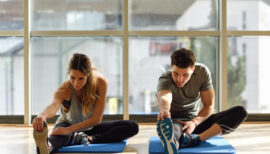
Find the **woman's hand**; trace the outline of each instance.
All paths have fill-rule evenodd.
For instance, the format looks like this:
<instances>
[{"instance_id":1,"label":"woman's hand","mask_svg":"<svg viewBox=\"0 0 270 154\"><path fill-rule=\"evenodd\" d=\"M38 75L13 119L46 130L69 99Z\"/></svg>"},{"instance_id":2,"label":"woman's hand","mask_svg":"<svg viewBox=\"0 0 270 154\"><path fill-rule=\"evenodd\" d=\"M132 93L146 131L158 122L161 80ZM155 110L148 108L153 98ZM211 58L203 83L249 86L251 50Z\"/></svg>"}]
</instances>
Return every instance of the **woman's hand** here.
<instances>
[{"instance_id":1,"label":"woman's hand","mask_svg":"<svg viewBox=\"0 0 270 154\"><path fill-rule=\"evenodd\" d=\"M183 124L182 130L187 134L191 134L194 130L196 127L196 125L194 121L188 121L184 122L184 121L177 120L177 122L180 122L178 123Z\"/></svg>"},{"instance_id":2,"label":"woman's hand","mask_svg":"<svg viewBox=\"0 0 270 154\"><path fill-rule=\"evenodd\" d=\"M72 132L73 131L69 128L71 127L59 127L53 130L51 135L66 135Z\"/></svg>"},{"instance_id":3,"label":"woman's hand","mask_svg":"<svg viewBox=\"0 0 270 154\"><path fill-rule=\"evenodd\" d=\"M42 132L43 130L43 122L46 120L40 116L36 116L38 117L34 118L33 123L32 121L32 125L35 131Z\"/></svg>"}]
</instances>

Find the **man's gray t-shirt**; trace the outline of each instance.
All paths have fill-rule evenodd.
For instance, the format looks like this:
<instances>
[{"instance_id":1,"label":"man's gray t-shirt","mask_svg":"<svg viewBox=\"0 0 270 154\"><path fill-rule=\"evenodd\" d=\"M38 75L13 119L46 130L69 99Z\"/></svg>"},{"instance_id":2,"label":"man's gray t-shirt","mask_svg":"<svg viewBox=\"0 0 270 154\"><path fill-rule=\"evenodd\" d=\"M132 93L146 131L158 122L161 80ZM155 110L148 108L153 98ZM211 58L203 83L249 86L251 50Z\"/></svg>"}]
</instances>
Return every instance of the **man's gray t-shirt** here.
<instances>
[{"instance_id":1,"label":"man's gray t-shirt","mask_svg":"<svg viewBox=\"0 0 270 154\"><path fill-rule=\"evenodd\" d=\"M195 117L198 113L200 102L200 91L206 91L212 88L213 88L211 76L211 74L209 70L206 66L202 64L196 63L195 65L195 69L190 79L184 86L185 87L177 87L177 86L174 82L172 76L171 71L165 72L159 79L157 88L157 92L161 90L168 90L172 92L172 100L170 112L171 112L171 118L176 119L189 120Z\"/></svg>"}]
</instances>

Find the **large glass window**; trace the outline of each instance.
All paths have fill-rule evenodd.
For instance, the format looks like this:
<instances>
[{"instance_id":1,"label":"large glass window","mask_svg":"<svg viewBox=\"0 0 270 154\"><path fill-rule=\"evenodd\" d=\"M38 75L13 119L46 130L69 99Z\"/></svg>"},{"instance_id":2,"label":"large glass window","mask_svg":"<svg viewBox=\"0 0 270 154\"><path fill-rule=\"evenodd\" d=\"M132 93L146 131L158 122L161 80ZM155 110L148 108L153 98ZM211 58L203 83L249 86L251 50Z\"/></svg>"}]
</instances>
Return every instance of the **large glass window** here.
<instances>
[{"instance_id":1,"label":"large glass window","mask_svg":"<svg viewBox=\"0 0 270 154\"><path fill-rule=\"evenodd\" d=\"M73 53L78 52L87 54L100 72L108 79L109 85L105 114L156 114L158 110L156 96L156 88L159 76L170 69L170 55L174 50L184 47L194 51L198 62L207 65L211 70L216 97L216 111L221 110L237 105L242 105L246 107L249 113L270 113L270 107L267 98L267 89L269 74L267 62L270 38L270 0L154 0L31 0L27 1L21 0L0 0L0 107L0 115L15 115L24 114L24 103L31 106L33 115L40 113L52 100L53 94L61 83L69 79L67 73L67 65ZM24 87L30 90L31 95L30 102L24 102L24 98L28 100L27 91L24 96ZM31 72L29 79L31 87L24 80L24 72ZM227 76L227 89L223 89L222 75ZM127 103L130 112L123 111L123 103ZM220 41L221 36L227 37L227 42ZM24 24L31 29L24 32ZM27 10L28 20L24 19L24 14ZM24 67L24 63L30 64L29 69ZM29 47L30 51L24 51L24 46ZM128 79L122 77L128 72ZM130 99L123 102L123 96ZM221 62L226 59L227 66ZM29 1L29 7L23 4ZM261 37L261 31L266 32ZM225 22L218 21L226 21L226 25L221 25ZM228 29L221 31L224 27ZM86 33L81 36L82 31ZM123 21L128 18L128 22ZM221 108L220 103L224 103ZM26 35L27 39L22 38Z\"/></svg>"},{"instance_id":2,"label":"large glass window","mask_svg":"<svg viewBox=\"0 0 270 154\"><path fill-rule=\"evenodd\" d=\"M217 20L218 12L218 0L157 0L130 0L130 30L167 30L165 31L173 30L216 30L218 26L217 24L218 18Z\"/></svg>"},{"instance_id":3,"label":"large glass window","mask_svg":"<svg viewBox=\"0 0 270 154\"><path fill-rule=\"evenodd\" d=\"M23 30L24 26L24 0L0 0L0 31L3 30Z\"/></svg>"},{"instance_id":4,"label":"large glass window","mask_svg":"<svg viewBox=\"0 0 270 154\"><path fill-rule=\"evenodd\" d=\"M134 37L129 40L130 42L129 47L130 55L129 59L130 73L129 75L130 79L130 114L152 114L158 111L158 104L156 98L156 89L159 77L161 74L170 69L170 56L173 51L180 48L184 47L192 50L195 54L197 58L197 62L205 64L210 70L212 75L213 83L217 95L218 88L216 83L217 75L218 52L218 38L214 37L207 37L209 38L201 37Z\"/></svg>"},{"instance_id":5,"label":"large glass window","mask_svg":"<svg viewBox=\"0 0 270 154\"><path fill-rule=\"evenodd\" d=\"M0 115L23 115L24 113L24 61L23 52L24 46L24 42L22 37L0 37L0 78Z\"/></svg>"},{"instance_id":6,"label":"large glass window","mask_svg":"<svg viewBox=\"0 0 270 154\"><path fill-rule=\"evenodd\" d=\"M227 26L228 30L270 30L270 1L268 0L228 0L227 5Z\"/></svg>"},{"instance_id":7,"label":"large glass window","mask_svg":"<svg viewBox=\"0 0 270 154\"><path fill-rule=\"evenodd\" d=\"M122 29L122 20L123 0L94 0L90 1L82 0L31 0L32 8L31 17L31 26L32 30L118 30Z\"/></svg>"},{"instance_id":8,"label":"large glass window","mask_svg":"<svg viewBox=\"0 0 270 154\"><path fill-rule=\"evenodd\" d=\"M68 64L73 54L78 52L88 55L96 69L100 72L107 78L109 86L108 86L106 110L105 113L112 114L122 114L122 56L123 46L121 38L113 37L108 38L100 37L33 37L31 41L31 68L32 102L32 112L34 115L40 113L47 105L51 103L53 95L59 85L70 78L67 74Z\"/></svg>"},{"instance_id":9,"label":"large glass window","mask_svg":"<svg viewBox=\"0 0 270 154\"><path fill-rule=\"evenodd\" d=\"M270 53L270 47L269 43L270 41L270 37L229 37L228 40L227 65L228 85L228 101L227 106L229 107L237 105L242 105L246 107L250 113L269 113L270 111L269 95L270 77L269 61Z\"/></svg>"}]
</instances>

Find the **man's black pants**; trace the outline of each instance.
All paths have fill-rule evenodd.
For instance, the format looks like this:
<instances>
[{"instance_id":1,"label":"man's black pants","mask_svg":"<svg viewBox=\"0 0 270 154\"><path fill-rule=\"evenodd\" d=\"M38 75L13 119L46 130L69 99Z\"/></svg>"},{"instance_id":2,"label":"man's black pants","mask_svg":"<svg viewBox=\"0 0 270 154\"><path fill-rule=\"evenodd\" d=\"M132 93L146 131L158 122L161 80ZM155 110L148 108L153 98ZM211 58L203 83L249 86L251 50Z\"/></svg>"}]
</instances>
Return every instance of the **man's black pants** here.
<instances>
[{"instance_id":1,"label":"man's black pants","mask_svg":"<svg viewBox=\"0 0 270 154\"><path fill-rule=\"evenodd\" d=\"M222 135L230 133L234 131L247 117L247 112L245 108L241 106L236 106L226 110L212 115L204 121L198 125L192 133L195 134L199 134L205 131L210 128L213 124L217 123L221 128L222 130ZM181 136L183 132L182 129L183 125L179 123L176 120L178 119L172 119L173 122L174 134L175 139L179 141Z\"/></svg>"}]
</instances>

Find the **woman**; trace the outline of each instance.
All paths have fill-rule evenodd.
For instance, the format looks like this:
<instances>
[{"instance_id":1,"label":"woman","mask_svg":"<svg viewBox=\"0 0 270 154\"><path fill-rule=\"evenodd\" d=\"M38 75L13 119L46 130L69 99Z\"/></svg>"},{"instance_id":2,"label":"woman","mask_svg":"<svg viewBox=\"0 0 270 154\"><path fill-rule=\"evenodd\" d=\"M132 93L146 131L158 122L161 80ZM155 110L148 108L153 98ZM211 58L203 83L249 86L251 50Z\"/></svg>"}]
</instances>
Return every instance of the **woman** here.
<instances>
[{"instance_id":1,"label":"woman","mask_svg":"<svg viewBox=\"0 0 270 154\"><path fill-rule=\"evenodd\" d=\"M62 84L54 94L52 103L41 113L33 120L34 136L37 147L37 154L46 154L54 152L64 146L80 144L102 143L107 142L120 142L138 133L138 124L133 121L125 120L110 122L102 122L101 123L105 107L107 87L107 82L105 78L91 66L91 61L86 55L77 53L73 55L73 56L69 64L68 72L70 79ZM60 107L61 111L51 135L48 137L48 131L46 121L46 119L53 118Z\"/></svg>"}]
</instances>

